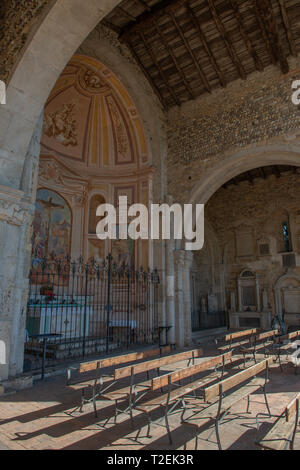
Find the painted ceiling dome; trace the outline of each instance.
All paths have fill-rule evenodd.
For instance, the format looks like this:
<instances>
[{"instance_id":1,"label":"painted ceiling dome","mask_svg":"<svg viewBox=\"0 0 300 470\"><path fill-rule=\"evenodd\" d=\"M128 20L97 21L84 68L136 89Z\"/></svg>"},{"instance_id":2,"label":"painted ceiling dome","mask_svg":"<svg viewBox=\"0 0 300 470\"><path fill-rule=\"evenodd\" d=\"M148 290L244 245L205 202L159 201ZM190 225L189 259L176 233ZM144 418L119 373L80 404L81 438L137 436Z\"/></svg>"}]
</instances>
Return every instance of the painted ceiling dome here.
<instances>
[{"instance_id":1,"label":"painted ceiling dome","mask_svg":"<svg viewBox=\"0 0 300 470\"><path fill-rule=\"evenodd\" d=\"M50 95L45 107L41 154L46 155L52 155L63 158L66 164L69 160L72 165L104 169L111 169L122 166L123 170L147 164L147 151L145 137L142 123L136 108L128 93L121 83L111 71L97 60L81 55L75 55L71 60L62 73Z\"/></svg>"}]
</instances>

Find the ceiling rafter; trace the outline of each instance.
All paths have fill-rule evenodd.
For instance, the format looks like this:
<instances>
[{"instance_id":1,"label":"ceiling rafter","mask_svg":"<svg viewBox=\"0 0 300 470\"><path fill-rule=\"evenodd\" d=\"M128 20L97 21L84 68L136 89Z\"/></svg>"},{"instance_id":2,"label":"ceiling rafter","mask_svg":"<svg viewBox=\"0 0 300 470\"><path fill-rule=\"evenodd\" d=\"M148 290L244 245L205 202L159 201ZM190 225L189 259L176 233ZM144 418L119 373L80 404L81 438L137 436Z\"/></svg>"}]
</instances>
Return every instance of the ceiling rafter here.
<instances>
[{"instance_id":1,"label":"ceiling rafter","mask_svg":"<svg viewBox=\"0 0 300 470\"><path fill-rule=\"evenodd\" d=\"M226 81L219 67L209 46L205 36L202 30L199 22L193 10L189 4L188 1L185 5L185 6L187 10L190 15L192 22L195 28L198 32L200 39L203 45L211 63L211 64L219 78L220 83L222 87L226 87Z\"/></svg>"},{"instance_id":2,"label":"ceiling rafter","mask_svg":"<svg viewBox=\"0 0 300 470\"><path fill-rule=\"evenodd\" d=\"M168 43L165 38L163 33L156 20L157 19L153 19L154 22L156 30L161 40L173 61L179 75L180 75L183 82L191 98L195 97L193 93L190 85L183 71L180 67L172 49L172 48Z\"/></svg>"},{"instance_id":3,"label":"ceiling rafter","mask_svg":"<svg viewBox=\"0 0 300 470\"><path fill-rule=\"evenodd\" d=\"M278 0L280 5L281 13L283 20L287 37L289 44L291 53L295 58L297 55L297 51L292 31L289 18L287 13L285 0Z\"/></svg>"},{"instance_id":4,"label":"ceiling rafter","mask_svg":"<svg viewBox=\"0 0 300 470\"><path fill-rule=\"evenodd\" d=\"M239 29L241 35L247 48L249 53L252 57L255 64L257 70L262 71L263 71L264 68L262 63L257 53L255 48L250 39L246 31L241 14L240 15L239 7L235 0L230 0L230 4L234 12Z\"/></svg>"},{"instance_id":5,"label":"ceiling rafter","mask_svg":"<svg viewBox=\"0 0 300 470\"><path fill-rule=\"evenodd\" d=\"M204 86L209 93L211 93L211 88L201 68L189 44L187 39L185 37L176 19L174 12L171 10L169 10L168 13L171 17L176 29L178 32L185 46L188 51L191 58L196 68Z\"/></svg>"},{"instance_id":6,"label":"ceiling rafter","mask_svg":"<svg viewBox=\"0 0 300 470\"><path fill-rule=\"evenodd\" d=\"M155 64L158 70L162 80L165 85L169 91L170 95L173 97L175 104L179 105L180 104L177 96L173 88L169 85L168 80L163 70L160 66L153 51L151 46L148 44L142 31L137 31L140 36L144 45L144 46L148 52L152 60Z\"/></svg>"},{"instance_id":7,"label":"ceiling rafter","mask_svg":"<svg viewBox=\"0 0 300 470\"><path fill-rule=\"evenodd\" d=\"M216 24L218 30L224 41L229 55L232 61L236 67L239 75L241 79L246 79L246 73L242 64L239 59L234 47L228 34L225 29L225 28L212 0L207 0L210 10Z\"/></svg>"},{"instance_id":8,"label":"ceiling rafter","mask_svg":"<svg viewBox=\"0 0 300 470\"><path fill-rule=\"evenodd\" d=\"M300 0L143 0L122 0L120 4L104 19L103 23L118 33L119 39L127 44L138 64L166 109L222 87L239 78L245 79L254 71L262 71L269 65L279 66L283 74L289 70L288 57L297 55L300 45Z\"/></svg>"}]
</instances>

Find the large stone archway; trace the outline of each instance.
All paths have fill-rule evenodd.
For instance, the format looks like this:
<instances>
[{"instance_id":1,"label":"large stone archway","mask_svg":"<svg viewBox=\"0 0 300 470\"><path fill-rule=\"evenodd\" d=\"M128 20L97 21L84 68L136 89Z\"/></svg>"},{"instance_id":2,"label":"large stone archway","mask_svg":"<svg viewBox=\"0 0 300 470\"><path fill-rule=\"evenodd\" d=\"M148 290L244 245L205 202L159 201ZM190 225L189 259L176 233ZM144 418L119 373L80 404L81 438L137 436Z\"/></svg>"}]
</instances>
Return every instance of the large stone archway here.
<instances>
[{"instance_id":1,"label":"large stone archway","mask_svg":"<svg viewBox=\"0 0 300 470\"><path fill-rule=\"evenodd\" d=\"M296 138L290 141L284 141L275 145L258 146L229 155L224 156L224 162L213 165L207 170L201 176L191 192L190 200L186 202L192 204L206 204L215 193L228 181L238 175L247 171L264 166L273 165L283 165L300 166L300 143ZM190 275L190 270L186 269L184 273L184 278L183 282L186 286L186 290L189 291ZM186 302L184 313L186 320L190 315L190 306ZM213 233L211 229L210 222L208 225L205 236L211 237ZM184 253L185 240L183 240L181 246L181 253ZM277 310L280 311L279 304L279 295L277 295ZM222 268L224 260L219 263ZM191 331L186 334L190 337Z\"/></svg>"},{"instance_id":2,"label":"large stone archway","mask_svg":"<svg viewBox=\"0 0 300 470\"><path fill-rule=\"evenodd\" d=\"M105 15L109 13L119 2L119 0L91 0L87 1L75 0L60 0L55 2L42 18L29 42L12 75L7 88L7 105L0 107L0 149L1 167L0 184L17 188L20 184L25 156L44 104L59 75L69 60L88 35Z\"/></svg>"},{"instance_id":3,"label":"large stone archway","mask_svg":"<svg viewBox=\"0 0 300 470\"><path fill-rule=\"evenodd\" d=\"M219 162L204 172L192 189L189 203L194 204L201 203L206 204L211 197L220 187L231 179L240 174L247 171L264 166L273 165L283 165L300 166L300 143L297 139L294 143L283 142L276 145L259 146L255 147L235 153L225 158L222 164Z\"/></svg>"},{"instance_id":4,"label":"large stone archway","mask_svg":"<svg viewBox=\"0 0 300 470\"><path fill-rule=\"evenodd\" d=\"M0 237L1 257L0 280L0 340L4 340L7 353L7 364L0 364L0 380L4 381L9 377L14 377L23 371L24 334L28 288L28 276L31 252L31 223L34 210L35 191L37 182L43 107L58 77L72 56L103 17L118 4L118 0L90 0L86 3L79 0L58 0L47 12L36 29L13 73L9 82L7 92L7 105L0 107ZM132 61L127 61L118 54L118 47L112 48L106 41L93 56L98 56L111 67L118 76L118 68L122 69L121 80L125 77L125 87L131 82L130 94L140 110L149 146L151 163L155 165L164 161L166 150L161 123L161 115L155 101L151 102L152 94L145 92L145 87ZM158 170L154 188L157 199L162 197L162 189L165 176L164 168ZM158 259L164 260L160 252Z\"/></svg>"}]
</instances>

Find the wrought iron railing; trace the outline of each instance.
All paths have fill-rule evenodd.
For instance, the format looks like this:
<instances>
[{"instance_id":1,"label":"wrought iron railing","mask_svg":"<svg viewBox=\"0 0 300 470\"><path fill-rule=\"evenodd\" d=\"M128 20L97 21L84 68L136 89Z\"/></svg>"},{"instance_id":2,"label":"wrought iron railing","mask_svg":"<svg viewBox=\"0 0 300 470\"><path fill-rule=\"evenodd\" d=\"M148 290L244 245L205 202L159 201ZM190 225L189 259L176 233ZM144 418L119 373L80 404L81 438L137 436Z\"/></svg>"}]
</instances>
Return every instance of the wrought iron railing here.
<instances>
[{"instance_id":1,"label":"wrought iron railing","mask_svg":"<svg viewBox=\"0 0 300 470\"><path fill-rule=\"evenodd\" d=\"M117 266L110 254L101 266L94 261L85 264L81 258L76 261L52 257L48 259L38 259L33 257L30 274L26 329L25 362L25 369L34 369L40 367L40 360L42 353L42 342L38 335L56 334L61 336L48 339L46 360L49 365L61 361L100 353L107 354L118 349L131 348L137 345L154 344L159 341L158 308L158 293L159 277L157 271L136 270L124 265Z\"/></svg>"}]
</instances>

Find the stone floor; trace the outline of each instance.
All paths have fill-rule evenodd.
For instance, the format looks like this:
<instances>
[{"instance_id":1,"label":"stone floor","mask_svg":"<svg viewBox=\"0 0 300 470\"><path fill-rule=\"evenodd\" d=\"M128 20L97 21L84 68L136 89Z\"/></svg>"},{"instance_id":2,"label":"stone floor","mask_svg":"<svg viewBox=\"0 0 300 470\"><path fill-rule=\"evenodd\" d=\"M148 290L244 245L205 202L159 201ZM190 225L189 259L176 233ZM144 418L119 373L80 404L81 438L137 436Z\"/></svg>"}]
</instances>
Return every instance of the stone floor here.
<instances>
[{"instance_id":1,"label":"stone floor","mask_svg":"<svg viewBox=\"0 0 300 470\"><path fill-rule=\"evenodd\" d=\"M76 412L70 415L80 399L80 392L73 392L65 386L65 378L59 377L39 382L32 388L0 399L0 449L33 450L57 449L72 450L82 449L121 450L191 450L195 448L195 428L180 422L180 413L173 414L170 421L174 441L174 445L170 447L165 428L153 425L150 438L146 437L147 431L147 423L145 416L135 411L134 429L131 429L128 415L119 415L117 425L112 418L115 409L109 402L98 401L99 417L95 419L91 405L87 405L82 413ZM266 412L262 393L257 393L251 397L251 414L245 415L246 401L242 401L232 408L232 412L221 426L221 441L224 449L255 450L255 417L258 412ZM290 366L285 366L283 374L276 365L271 367L268 394L271 412L275 414L280 413L288 402L300 389L300 375L296 375ZM204 420L199 437L198 449L217 450L215 433L208 439L212 422ZM300 431L296 438L295 448L300 451ZM272 419L264 419L263 428L268 428ZM158 412L153 415L153 420L159 420L161 414ZM176 368L187 365L177 363ZM138 429L142 430L136 439ZM110 417L108 424L104 422Z\"/></svg>"}]
</instances>

